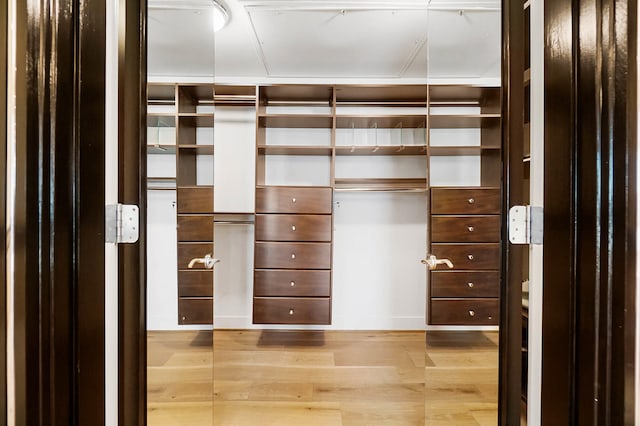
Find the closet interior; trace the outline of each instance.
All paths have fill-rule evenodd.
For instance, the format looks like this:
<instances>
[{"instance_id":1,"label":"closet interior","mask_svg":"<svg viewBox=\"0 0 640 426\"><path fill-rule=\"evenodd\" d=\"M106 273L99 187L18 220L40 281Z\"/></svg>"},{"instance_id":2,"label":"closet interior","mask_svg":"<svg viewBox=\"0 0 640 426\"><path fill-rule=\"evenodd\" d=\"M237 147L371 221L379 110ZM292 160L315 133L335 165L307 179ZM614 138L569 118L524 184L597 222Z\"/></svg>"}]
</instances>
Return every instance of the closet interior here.
<instances>
[{"instance_id":1,"label":"closet interior","mask_svg":"<svg viewBox=\"0 0 640 426\"><path fill-rule=\"evenodd\" d=\"M497 326L499 314L501 191L500 88L469 85L312 85L299 84L242 86L208 84L150 83L148 93L148 151L150 164L163 163L170 174L149 175L150 189L176 189L176 253L178 324L212 324L214 313L213 269L207 264L206 255L215 261L214 224L227 221L254 224L252 324L331 325L332 317L333 216L337 194L355 194L360 192L423 193L427 215L423 216L427 252L416 253L431 270L426 280L425 323L435 326ZM242 110L252 141L226 141L223 149L217 151L216 128L228 125L236 110ZM246 182L240 190L231 177L222 175L217 166L245 170L254 169L255 182ZM237 156L250 143L255 151L253 156ZM232 117L216 120L215 108ZM244 197L246 202L238 208L230 207ZM248 114L252 114L256 124L249 123ZM447 259L434 265L432 260Z\"/></svg>"}]
</instances>

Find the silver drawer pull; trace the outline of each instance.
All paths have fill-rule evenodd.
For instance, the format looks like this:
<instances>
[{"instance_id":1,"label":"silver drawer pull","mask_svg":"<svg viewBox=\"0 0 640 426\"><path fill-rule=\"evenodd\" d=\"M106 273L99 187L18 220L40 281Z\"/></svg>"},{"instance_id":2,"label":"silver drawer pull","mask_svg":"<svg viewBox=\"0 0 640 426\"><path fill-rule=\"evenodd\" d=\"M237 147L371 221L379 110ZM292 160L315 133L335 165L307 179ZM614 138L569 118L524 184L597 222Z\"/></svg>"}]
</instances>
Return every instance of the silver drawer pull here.
<instances>
[{"instance_id":1,"label":"silver drawer pull","mask_svg":"<svg viewBox=\"0 0 640 426\"><path fill-rule=\"evenodd\" d=\"M468 204L470 204L470 205L475 203L475 199L473 198L469 198L468 200Z\"/></svg>"},{"instance_id":2,"label":"silver drawer pull","mask_svg":"<svg viewBox=\"0 0 640 426\"><path fill-rule=\"evenodd\" d=\"M474 287L474 283L473 282L469 282L468 285L469 288L473 288Z\"/></svg>"},{"instance_id":3,"label":"silver drawer pull","mask_svg":"<svg viewBox=\"0 0 640 426\"><path fill-rule=\"evenodd\" d=\"M296 197L292 198L292 203L296 203L296 198L294 198Z\"/></svg>"},{"instance_id":4,"label":"silver drawer pull","mask_svg":"<svg viewBox=\"0 0 640 426\"><path fill-rule=\"evenodd\" d=\"M469 254L467 257L470 261L474 260L474 258L473 254Z\"/></svg>"},{"instance_id":5,"label":"silver drawer pull","mask_svg":"<svg viewBox=\"0 0 640 426\"><path fill-rule=\"evenodd\" d=\"M296 231L296 226L294 225L291 227L292 231Z\"/></svg>"},{"instance_id":6,"label":"silver drawer pull","mask_svg":"<svg viewBox=\"0 0 640 426\"><path fill-rule=\"evenodd\" d=\"M474 317L475 315L475 311L471 310L468 311L470 317Z\"/></svg>"},{"instance_id":7,"label":"silver drawer pull","mask_svg":"<svg viewBox=\"0 0 640 426\"><path fill-rule=\"evenodd\" d=\"M296 255L295 254L291 254L291 259L295 259L296 257Z\"/></svg>"},{"instance_id":8,"label":"silver drawer pull","mask_svg":"<svg viewBox=\"0 0 640 426\"><path fill-rule=\"evenodd\" d=\"M289 310L289 314L290 316L294 315L294 310L292 309Z\"/></svg>"},{"instance_id":9,"label":"silver drawer pull","mask_svg":"<svg viewBox=\"0 0 640 426\"><path fill-rule=\"evenodd\" d=\"M291 287L294 287L295 286L295 282L293 281L291 281L290 284Z\"/></svg>"},{"instance_id":10,"label":"silver drawer pull","mask_svg":"<svg viewBox=\"0 0 640 426\"><path fill-rule=\"evenodd\" d=\"M467 228L469 232L474 232L475 230L473 226L470 226Z\"/></svg>"}]
</instances>

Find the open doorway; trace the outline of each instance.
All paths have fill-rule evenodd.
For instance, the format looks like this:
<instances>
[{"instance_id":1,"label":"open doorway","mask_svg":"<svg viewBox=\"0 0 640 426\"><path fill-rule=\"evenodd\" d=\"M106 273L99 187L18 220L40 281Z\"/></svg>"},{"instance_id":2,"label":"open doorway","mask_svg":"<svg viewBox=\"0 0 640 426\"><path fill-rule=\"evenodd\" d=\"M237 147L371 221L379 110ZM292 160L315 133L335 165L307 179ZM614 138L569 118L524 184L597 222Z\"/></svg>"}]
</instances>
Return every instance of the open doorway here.
<instances>
[{"instance_id":1,"label":"open doorway","mask_svg":"<svg viewBox=\"0 0 640 426\"><path fill-rule=\"evenodd\" d=\"M150 2L149 17L147 154L148 204L148 354L147 411L149 424L162 424L186 414L183 421L222 424L284 424L293 417L293 424L365 424L378 421L418 424L463 419L482 424L497 423L500 207L500 18L500 5L466 7L383 4L310 4L227 1L219 7ZM454 261L453 270L427 272L428 254ZM221 31L212 31L213 10L223 10ZM204 260L208 253L217 264L209 271ZM457 211L450 195L464 200ZM462 293L455 288L461 279L467 288Z\"/></svg>"}]
</instances>

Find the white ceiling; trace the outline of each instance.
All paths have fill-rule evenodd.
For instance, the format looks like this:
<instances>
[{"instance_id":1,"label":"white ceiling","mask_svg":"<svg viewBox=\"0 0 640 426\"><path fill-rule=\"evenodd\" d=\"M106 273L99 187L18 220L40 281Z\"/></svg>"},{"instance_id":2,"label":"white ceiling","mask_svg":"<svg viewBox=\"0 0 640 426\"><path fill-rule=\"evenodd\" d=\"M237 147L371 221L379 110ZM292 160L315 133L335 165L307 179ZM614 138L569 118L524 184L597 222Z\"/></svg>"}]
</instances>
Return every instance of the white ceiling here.
<instances>
[{"instance_id":1,"label":"white ceiling","mask_svg":"<svg viewBox=\"0 0 640 426\"><path fill-rule=\"evenodd\" d=\"M231 16L227 26L213 35L210 0L150 0L148 31L148 68L150 77L172 77L181 78L214 76L218 79L257 78L368 78L385 79L443 78L498 78L500 74L500 22L499 1L480 1L434 0L410 1L354 0L346 1L298 0L224 0L223 4Z\"/></svg>"}]
</instances>

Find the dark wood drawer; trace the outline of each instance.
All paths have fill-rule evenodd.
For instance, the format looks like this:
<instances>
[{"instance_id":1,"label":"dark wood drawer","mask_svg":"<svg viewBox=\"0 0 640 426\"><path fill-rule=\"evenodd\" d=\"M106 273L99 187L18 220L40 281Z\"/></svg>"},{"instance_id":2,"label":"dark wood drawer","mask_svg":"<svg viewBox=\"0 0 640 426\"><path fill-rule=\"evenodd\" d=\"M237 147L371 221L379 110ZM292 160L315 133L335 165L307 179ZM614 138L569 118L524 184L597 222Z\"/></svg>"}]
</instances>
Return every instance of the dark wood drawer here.
<instances>
[{"instance_id":1,"label":"dark wood drawer","mask_svg":"<svg viewBox=\"0 0 640 426\"><path fill-rule=\"evenodd\" d=\"M213 270L191 270L187 271L178 271L178 295L181 297L213 297L214 292L213 281Z\"/></svg>"},{"instance_id":2,"label":"dark wood drawer","mask_svg":"<svg viewBox=\"0 0 640 426\"><path fill-rule=\"evenodd\" d=\"M481 299L462 299L458 300L431 300L430 309L430 325L499 325L499 301L496 299L485 300Z\"/></svg>"},{"instance_id":3,"label":"dark wood drawer","mask_svg":"<svg viewBox=\"0 0 640 426\"><path fill-rule=\"evenodd\" d=\"M177 221L177 241L213 241L213 216L178 216Z\"/></svg>"},{"instance_id":4,"label":"dark wood drawer","mask_svg":"<svg viewBox=\"0 0 640 426\"><path fill-rule=\"evenodd\" d=\"M451 298L470 297L474 298L499 297L499 276L499 271L476 272L443 271L433 271L430 276L430 296L434 298Z\"/></svg>"},{"instance_id":5,"label":"dark wood drawer","mask_svg":"<svg viewBox=\"0 0 640 426\"><path fill-rule=\"evenodd\" d=\"M214 250L214 246L213 243L178 243L177 251L178 269L187 269L191 259L196 258L203 258L207 254L213 254ZM195 264L193 269L205 269L204 265L200 263Z\"/></svg>"},{"instance_id":6,"label":"dark wood drawer","mask_svg":"<svg viewBox=\"0 0 640 426\"><path fill-rule=\"evenodd\" d=\"M325 187L281 187L274 186L266 187L256 188L256 213L270 213L319 214L330 214L332 211L332 189Z\"/></svg>"},{"instance_id":7,"label":"dark wood drawer","mask_svg":"<svg viewBox=\"0 0 640 426\"><path fill-rule=\"evenodd\" d=\"M501 224L499 215L480 215L478 216L432 216L431 223L431 238L432 242L500 242L500 230Z\"/></svg>"},{"instance_id":8,"label":"dark wood drawer","mask_svg":"<svg viewBox=\"0 0 640 426\"><path fill-rule=\"evenodd\" d=\"M255 269L331 269L331 243L288 243L266 242L256 242L255 249Z\"/></svg>"},{"instance_id":9,"label":"dark wood drawer","mask_svg":"<svg viewBox=\"0 0 640 426\"><path fill-rule=\"evenodd\" d=\"M501 202L499 189L486 189L478 188L470 189L448 188L432 188L431 193L431 214L500 214L500 210Z\"/></svg>"},{"instance_id":10,"label":"dark wood drawer","mask_svg":"<svg viewBox=\"0 0 640 426\"><path fill-rule=\"evenodd\" d=\"M500 266L500 244L496 243L462 244L449 244L433 243L431 252L439 259L449 259L453 264L455 270L498 270ZM447 269L446 265L439 265L437 269Z\"/></svg>"},{"instance_id":11,"label":"dark wood drawer","mask_svg":"<svg viewBox=\"0 0 640 426\"><path fill-rule=\"evenodd\" d=\"M259 297L272 297L276 296L285 297L329 297L331 294L331 272L327 270L256 270L254 274L254 296Z\"/></svg>"},{"instance_id":12,"label":"dark wood drawer","mask_svg":"<svg viewBox=\"0 0 640 426\"><path fill-rule=\"evenodd\" d=\"M213 298L178 298L178 321L180 325L198 324L207 325L213 324Z\"/></svg>"},{"instance_id":13,"label":"dark wood drawer","mask_svg":"<svg viewBox=\"0 0 640 426\"><path fill-rule=\"evenodd\" d=\"M256 215L255 224L256 240L269 241L331 241L332 234L331 223L331 215L294 215L260 214Z\"/></svg>"},{"instance_id":14,"label":"dark wood drawer","mask_svg":"<svg viewBox=\"0 0 640 426\"><path fill-rule=\"evenodd\" d=\"M312 324L327 325L331 323L330 298L254 298L253 303L253 320L254 324Z\"/></svg>"},{"instance_id":15,"label":"dark wood drawer","mask_svg":"<svg viewBox=\"0 0 640 426\"><path fill-rule=\"evenodd\" d=\"M213 213L213 187L203 187L201 188L177 188L177 207L178 213Z\"/></svg>"}]
</instances>

